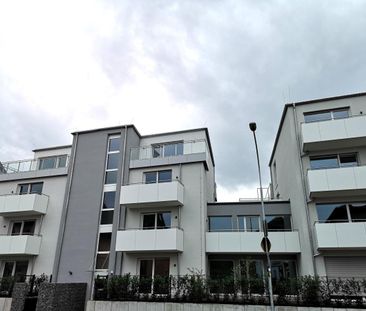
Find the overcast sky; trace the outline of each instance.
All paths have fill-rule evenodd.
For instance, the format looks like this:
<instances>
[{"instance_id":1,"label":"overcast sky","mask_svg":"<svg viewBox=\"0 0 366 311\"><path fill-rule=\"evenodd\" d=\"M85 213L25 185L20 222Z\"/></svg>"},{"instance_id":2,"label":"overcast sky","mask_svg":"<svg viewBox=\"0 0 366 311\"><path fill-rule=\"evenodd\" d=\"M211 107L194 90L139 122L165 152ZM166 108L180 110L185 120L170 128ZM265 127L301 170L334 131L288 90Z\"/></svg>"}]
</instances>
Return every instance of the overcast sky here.
<instances>
[{"instance_id":1,"label":"overcast sky","mask_svg":"<svg viewBox=\"0 0 366 311\"><path fill-rule=\"evenodd\" d=\"M198 127L209 127L216 165L216 177L219 200L237 201L239 197L256 196L257 176L253 141L247 123L255 120L258 125L258 136L265 181L269 182L267 166L284 103L366 91L366 1L337 0L325 1L271 1L267 0L245 1L201 0L131 1L76 1L36 1L0 0L0 161L32 158L31 149L71 143L71 131L133 123L142 135Z\"/></svg>"}]
</instances>

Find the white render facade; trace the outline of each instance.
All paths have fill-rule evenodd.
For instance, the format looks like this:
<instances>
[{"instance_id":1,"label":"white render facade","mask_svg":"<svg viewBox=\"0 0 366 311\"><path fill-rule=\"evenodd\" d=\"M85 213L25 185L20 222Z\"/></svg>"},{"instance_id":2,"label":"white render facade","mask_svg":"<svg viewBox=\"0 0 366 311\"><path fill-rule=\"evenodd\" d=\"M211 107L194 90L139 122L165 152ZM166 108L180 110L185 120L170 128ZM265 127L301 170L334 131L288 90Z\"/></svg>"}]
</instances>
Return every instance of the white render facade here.
<instances>
[{"instance_id":1,"label":"white render facade","mask_svg":"<svg viewBox=\"0 0 366 311\"><path fill-rule=\"evenodd\" d=\"M366 94L363 93L289 104L285 107L270 162L273 197L291 200L292 217L295 228L299 230L301 245L301 254L298 261L301 274L307 274L334 277L366 277L366 139Z\"/></svg>"},{"instance_id":2,"label":"white render facade","mask_svg":"<svg viewBox=\"0 0 366 311\"><path fill-rule=\"evenodd\" d=\"M71 146L60 147L34 150L34 158L29 160L6 162L1 163L0 172L0 276L6 277L13 276L20 280L24 279L24 275L41 274L51 275L55 258L58 233L63 205L67 175L67 169Z\"/></svg>"}]
</instances>

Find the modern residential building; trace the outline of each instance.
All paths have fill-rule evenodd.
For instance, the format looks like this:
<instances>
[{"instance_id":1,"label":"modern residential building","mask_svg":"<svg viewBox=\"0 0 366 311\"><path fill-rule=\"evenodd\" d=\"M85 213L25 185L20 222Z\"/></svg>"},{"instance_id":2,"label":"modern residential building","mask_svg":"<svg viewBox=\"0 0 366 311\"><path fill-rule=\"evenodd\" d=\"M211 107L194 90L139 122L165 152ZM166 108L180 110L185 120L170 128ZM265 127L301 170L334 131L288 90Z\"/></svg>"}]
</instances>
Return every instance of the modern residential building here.
<instances>
[{"instance_id":1,"label":"modern residential building","mask_svg":"<svg viewBox=\"0 0 366 311\"><path fill-rule=\"evenodd\" d=\"M0 172L0 276L17 276L18 281L24 279L25 275L35 274L39 275L43 273L51 276L55 258L58 232L60 223L67 178L67 169L71 146L58 147L34 150L34 159L8 162L2 162Z\"/></svg>"},{"instance_id":2,"label":"modern residential building","mask_svg":"<svg viewBox=\"0 0 366 311\"><path fill-rule=\"evenodd\" d=\"M270 161L273 197L291 200L291 211L294 228L298 229L301 243L301 254L298 258L299 273L335 277L366 277L366 115L366 93L356 94L295 103L285 105Z\"/></svg>"}]
</instances>

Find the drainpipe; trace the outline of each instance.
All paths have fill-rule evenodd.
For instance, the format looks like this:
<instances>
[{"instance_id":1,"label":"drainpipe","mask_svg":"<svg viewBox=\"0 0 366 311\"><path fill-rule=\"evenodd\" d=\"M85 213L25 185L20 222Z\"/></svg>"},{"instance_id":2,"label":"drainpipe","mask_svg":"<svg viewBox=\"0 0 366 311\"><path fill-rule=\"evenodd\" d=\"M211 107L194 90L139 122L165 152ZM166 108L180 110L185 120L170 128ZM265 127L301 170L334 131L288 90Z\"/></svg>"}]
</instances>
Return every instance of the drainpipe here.
<instances>
[{"instance_id":1,"label":"drainpipe","mask_svg":"<svg viewBox=\"0 0 366 311\"><path fill-rule=\"evenodd\" d=\"M297 144L297 149L300 168L301 174L302 187L303 191L303 196L306 214L308 229L309 233L309 237L311 244L311 250L313 267L315 276L317 276L317 270L315 261L314 246L313 229L312 231L310 216L308 208L307 195L307 184L305 180L305 174L302 160L301 149L301 142L299 138L299 134L300 132L298 124L298 120L296 112L296 106L293 102L292 106L293 108L293 117L295 125L295 133Z\"/></svg>"}]
</instances>

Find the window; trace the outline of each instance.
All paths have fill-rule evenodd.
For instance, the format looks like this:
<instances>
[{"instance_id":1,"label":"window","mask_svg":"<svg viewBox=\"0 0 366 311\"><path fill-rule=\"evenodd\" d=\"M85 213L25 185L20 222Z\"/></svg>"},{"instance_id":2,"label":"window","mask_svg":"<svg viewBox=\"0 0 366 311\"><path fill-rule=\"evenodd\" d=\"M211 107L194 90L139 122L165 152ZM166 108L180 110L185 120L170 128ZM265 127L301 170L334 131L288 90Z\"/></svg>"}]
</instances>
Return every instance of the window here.
<instances>
[{"instance_id":1,"label":"window","mask_svg":"<svg viewBox=\"0 0 366 311\"><path fill-rule=\"evenodd\" d=\"M105 184L116 184L117 182L117 171L107 171L106 174L105 180Z\"/></svg>"},{"instance_id":2,"label":"window","mask_svg":"<svg viewBox=\"0 0 366 311\"><path fill-rule=\"evenodd\" d=\"M112 233L100 233L99 240L98 251L110 251L111 237Z\"/></svg>"},{"instance_id":3,"label":"window","mask_svg":"<svg viewBox=\"0 0 366 311\"><path fill-rule=\"evenodd\" d=\"M39 160L39 168L40 170L49 169L59 168L66 167L67 163L67 155L59 155L61 156L56 156L41 158Z\"/></svg>"},{"instance_id":4,"label":"window","mask_svg":"<svg viewBox=\"0 0 366 311\"><path fill-rule=\"evenodd\" d=\"M183 155L183 142L178 142L174 143L158 144L152 146L152 148L153 158L162 157L168 157L172 156Z\"/></svg>"},{"instance_id":5,"label":"window","mask_svg":"<svg viewBox=\"0 0 366 311\"><path fill-rule=\"evenodd\" d=\"M280 261L272 261L271 263L272 281L275 285L278 281L285 279L292 278L296 277L297 273L296 272L296 265L294 261L288 260L290 261L282 260Z\"/></svg>"},{"instance_id":6,"label":"window","mask_svg":"<svg viewBox=\"0 0 366 311\"><path fill-rule=\"evenodd\" d=\"M209 231L211 232L215 232L232 231L233 228L232 223L232 217L230 216L210 216L209 219Z\"/></svg>"},{"instance_id":7,"label":"window","mask_svg":"<svg viewBox=\"0 0 366 311\"><path fill-rule=\"evenodd\" d=\"M116 192L114 191L110 191L112 192L104 192L103 203L103 209L113 209L114 207L115 200L115 196Z\"/></svg>"},{"instance_id":8,"label":"window","mask_svg":"<svg viewBox=\"0 0 366 311\"><path fill-rule=\"evenodd\" d=\"M210 263L210 277L213 279L221 279L228 276L232 276L233 274L234 265L233 261L225 260L211 260Z\"/></svg>"},{"instance_id":9,"label":"window","mask_svg":"<svg viewBox=\"0 0 366 311\"><path fill-rule=\"evenodd\" d=\"M104 270L108 269L109 257L109 253L107 254L103 254L103 253L101 254L97 254L96 263L96 269L100 270Z\"/></svg>"},{"instance_id":10,"label":"window","mask_svg":"<svg viewBox=\"0 0 366 311\"><path fill-rule=\"evenodd\" d=\"M347 108L341 108L343 109L338 109L314 112L304 113L304 117L305 123L316 122L322 121L339 119L348 118L349 116L349 109Z\"/></svg>"},{"instance_id":11,"label":"window","mask_svg":"<svg viewBox=\"0 0 366 311\"><path fill-rule=\"evenodd\" d=\"M100 224L102 225L106 225L113 224L113 216L114 212L113 210L109 210L107 211L102 211L101 219L101 223Z\"/></svg>"},{"instance_id":12,"label":"window","mask_svg":"<svg viewBox=\"0 0 366 311\"><path fill-rule=\"evenodd\" d=\"M8 261L4 263L3 277L15 277L17 283L18 282L24 282L25 280L28 268L28 261Z\"/></svg>"},{"instance_id":13,"label":"window","mask_svg":"<svg viewBox=\"0 0 366 311\"><path fill-rule=\"evenodd\" d=\"M113 136L108 138L108 143L107 154L106 165L105 184L117 184L118 168L120 156L120 140L121 140L120 136Z\"/></svg>"},{"instance_id":14,"label":"window","mask_svg":"<svg viewBox=\"0 0 366 311\"><path fill-rule=\"evenodd\" d=\"M268 231L291 231L291 222L290 215L272 215L274 216L267 215L266 218L267 225Z\"/></svg>"},{"instance_id":15,"label":"window","mask_svg":"<svg viewBox=\"0 0 366 311\"><path fill-rule=\"evenodd\" d=\"M108 171L110 169L118 169L118 167L119 153L113 153L108 155L107 166Z\"/></svg>"},{"instance_id":16,"label":"window","mask_svg":"<svg viewBox=\"0 0 366 311\"><path fill-rule=\"evenodd\" d=\"M11 235L32 235L34 234L35 226L35 222L34 220L31 220L27 221L17 221L13 222L12 227Z\"/></svg>"},{"instance_id":17,"label":"window","mask_svg":"<svg viewBox=\"0 0 366 311\"><path fill-rule=\"evenodd\" d=\"M157 229L164 229L171 228L171 212L157 212L159 213L145 214L143 216L143 228L144 230Z\"/></svg>"},{"instance_id":18,"label":"window","mask_svg":"<svg viewBox=\"0 0 366 311\"><path fill-rule=\"evenodd\" d=\"M140 278L140 286L139 291L142 293L149 293L152 291L157 294L161 294L168 293L169 289L169 285L168 278L169 280L170 262L170 258L154 258L152 259L141 259L140 262L139 274ZM159 277L159 282L156 282L153 286L152 279L158 277ZM162 281L166 278L166 282Z\"/></svg>"},{"instance_id":19,"label":"window","mask_svg":"<svg viewBox=\"0 0 366 311\"><path fill-rule=\"evenodd\" d=\"M259 218L260 220L259 216L238 216L238 225L239 231L250 231L258 232L260 231Z\"/></svg>"},{"instance_id":20,"label":"window","mask_svg":"<svg viewBox=\"0 0 366 311\"><path fill-rule=\"evenodd\" d=\"M118 152L120 151L121 139L120 137L111 137L109 140L108 152Z\"/></svg>"},{"instance_id":21,"label":"window","mask_svg":"<svg viewBox=\"0 0 366 311\"><path fill-rule=\"evenodd\" d=\"M172 170L162 170L164 171L145 172L144 175L145 183L147 184L156 183L171 182L172 180Z\"/></svg>"},{"instance_id":22,"label":"window","mask_svg":"<svg viewBox=\"0 0 366 311\"><path fill-rule=\"evenodd\" d=\"M366 205L365 201L360 203L340 203L320 204L316 204L317 211L318 217L319 222L366 222Z\"/></svg>"},{"instance_id":23,"label":"window","mask_svg":"<svg viewBox=\"0 0 366 311\"><path fill-rule=\"evenodd\" d=\"M42 183L38 183L22 184L19 185L19 193L20 195L29 194L42 194L43 186L43 181Z\"/></svg>"},{"instance_id":24,"label":"window","mask_svg":"<svg viewBox=\"0 0 366 311\"><path fill-rule=\"evenodd\" d=\"M356 153L348 153L350 154L346 154L328 155L324 156L310 157L310 165L311 169L325 169L334 168L345 167L349 167L358 166L357 155Z\"/></svg>"}]
</instances>

